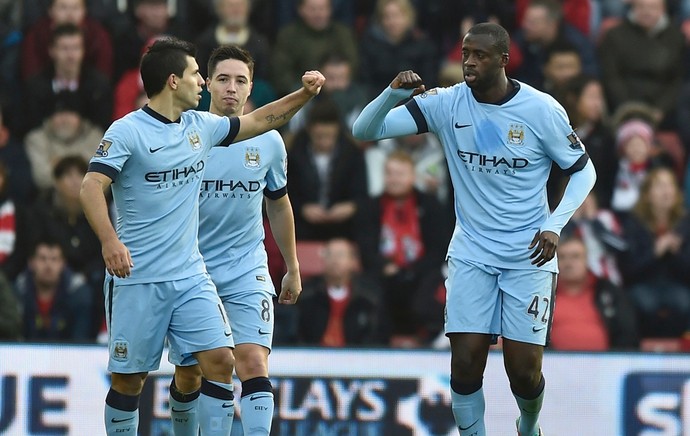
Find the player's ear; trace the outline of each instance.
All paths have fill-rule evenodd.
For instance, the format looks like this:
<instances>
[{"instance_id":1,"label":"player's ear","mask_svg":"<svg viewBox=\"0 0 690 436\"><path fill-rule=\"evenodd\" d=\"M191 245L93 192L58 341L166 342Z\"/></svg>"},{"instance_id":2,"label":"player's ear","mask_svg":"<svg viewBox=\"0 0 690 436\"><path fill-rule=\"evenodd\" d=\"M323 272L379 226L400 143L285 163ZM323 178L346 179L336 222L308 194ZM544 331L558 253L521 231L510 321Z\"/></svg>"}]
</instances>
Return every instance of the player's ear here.
<instances>
[{"instance_id":1,"label":"player's ear","mask_svg":"<svg viewBox=\"0 0 690 436\"><path fill-rule=\"evenodd\" d=\"M205 82L207 89L210 87L211 79L210 77L207 77Z\"/></svg>"},{"instance_id":2,"label":"player's ear","mask_svg":"<svg viewBox=\"0 0 690 436\"><path fill-rule=\"evenodd\" d=\"M501 67L505 68L508 65L509 61L509 54L507 53L502 53L500 63Z\"/></svg>"},{"instance_id":3,"label":"player's ear","mask_svg":"<svg viewBox=\"0 0 690 436\"><path fill-rule=\"evenodd\" d=\"M177 89L177 85L178 79L176 75L174 74L170 74L168 77L166 82L169 87L174 90Z\"/></svg>"}]
</instances>

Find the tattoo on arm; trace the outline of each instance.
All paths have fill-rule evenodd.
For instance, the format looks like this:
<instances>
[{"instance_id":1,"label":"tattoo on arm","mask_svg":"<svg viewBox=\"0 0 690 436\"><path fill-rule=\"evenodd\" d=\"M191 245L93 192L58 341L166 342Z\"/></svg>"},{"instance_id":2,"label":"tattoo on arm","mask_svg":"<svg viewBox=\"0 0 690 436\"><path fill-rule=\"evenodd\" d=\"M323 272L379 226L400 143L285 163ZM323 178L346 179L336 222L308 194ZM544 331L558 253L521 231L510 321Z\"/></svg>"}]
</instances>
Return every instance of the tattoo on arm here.
<instances>
[{"instance_id":1,"label":"tattoo on arm","mask_svg":"<svg viewBox=\"0 0 690 436\"><path fill-rule=\"evenodd\" d=\"M290 116L294 115L300 108L301 107L294 107L289 109L283 113L278 115L270 114L265 117L266 121L270 124L274 123L275 122L283 122Z\"/></svg>"}]
</instances>

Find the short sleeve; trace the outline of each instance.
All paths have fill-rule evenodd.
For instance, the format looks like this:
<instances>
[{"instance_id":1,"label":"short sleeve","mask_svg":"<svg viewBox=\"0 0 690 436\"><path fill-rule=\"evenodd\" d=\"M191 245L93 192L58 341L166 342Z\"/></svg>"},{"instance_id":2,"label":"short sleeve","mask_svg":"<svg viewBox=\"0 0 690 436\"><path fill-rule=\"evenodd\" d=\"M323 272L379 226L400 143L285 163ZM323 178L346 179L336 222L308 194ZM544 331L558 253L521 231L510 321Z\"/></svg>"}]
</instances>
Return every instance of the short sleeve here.
<instances>
[{"instance_id":1,"label":"short sleeve","mask_svg":"<svg viewBox=\"0 0 690 436\"><path fill-rule=\"evenodd\" d=\"M287 152L283 141L279 133L273 130L269 132L270 136L270 144L266 144L272 149L271 159L266 176L266 187L264 193L265 196L271 199L277 199L283 196L287 193Z\"/></svg>"},{"instance_id":2,"label":"short sleeve","mask_svg":"<svg viewBox=\"0 0 690 436\"><path fill-rule=\"evenodd\" d=\"M544 130L542 141L544 145L546 154L564 170L571 173L580 170L586 163L588 159L584 146L577 134L571 126L566 113L562 106L553 99L551 112L545 117Z\"/></svg>"},{"instance_id":3,"label":"short sleeve","mask_svg":"<svg viewBox=\"0 0 690 436\"><path fill-rule=\"evenodd\" d=\"M439 127L450 116L452 103L453 87L450 88L433 88L411 99L406 105L412 116L417 124L418 129L418 133L432 132L439 133Z\"/></svg>"},{"instance_id":4,"label":"short sleeve","mask_svg":"<svg viewBox=\"0 0 690 436\"><path fill-rule=\"evenodd\" d=\"M97 147L94 156L91 158L88 171L101 173L107 176L114 181L126 162L132 154L131 149L131 136L125 124L119 121L115 121L105 133Z\"/></svg>"}]
</instances>

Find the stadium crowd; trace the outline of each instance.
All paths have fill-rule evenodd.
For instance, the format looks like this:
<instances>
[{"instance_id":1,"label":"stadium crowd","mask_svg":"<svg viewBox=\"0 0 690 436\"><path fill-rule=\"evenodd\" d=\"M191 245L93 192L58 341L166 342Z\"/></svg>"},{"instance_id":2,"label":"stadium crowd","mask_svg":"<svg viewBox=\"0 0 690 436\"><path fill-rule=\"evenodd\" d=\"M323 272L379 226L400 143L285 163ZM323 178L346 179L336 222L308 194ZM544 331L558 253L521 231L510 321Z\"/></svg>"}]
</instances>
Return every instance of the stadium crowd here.
<instances>
[{"instance_id":1,"label":"stadium crowd","mask_svg":"<svg viewBox=\"0 0 690 436\"><path fill-rule=\"evenodd\" d=\"M280 131L288 148L288 189L294 211L304 290L296 307L276 306L275 345L447 347L443 334L445 251L453 229L452 191L440 143L429 134L372 142L356 141L351 134L352 123L365 105L401 70L412 69L424 79L427 89L462 82L461 36L476 22L495 21L510 31L512 40L507 75L552 95L562 104L596 167L599 179L592 193L562 233L558 251L560 271L550 348L560 350L639 350L651 339L665 338L672 348L690 333L690 168L687 157L690 144L690 0L20 0L0 1L0 340L42 342L96 342L103 333L103 266L99 242L87 223L79 201L80 185L89 161L109 124L148 102L137 70L140 56L155 39L169 34L196 43L202 76L212 49L222 44L237 44L250 51L256 62L249 111L282 96L300 85L294 82L305 70L318 69L327 77L323 91ZM277 289L284 270L279 252L266 225L269 262ZM556 205L566 183L556 166L548 182L550 204ZM199 109L208 109L209 98L206 92Z\"/></svg>"}]
</instances>

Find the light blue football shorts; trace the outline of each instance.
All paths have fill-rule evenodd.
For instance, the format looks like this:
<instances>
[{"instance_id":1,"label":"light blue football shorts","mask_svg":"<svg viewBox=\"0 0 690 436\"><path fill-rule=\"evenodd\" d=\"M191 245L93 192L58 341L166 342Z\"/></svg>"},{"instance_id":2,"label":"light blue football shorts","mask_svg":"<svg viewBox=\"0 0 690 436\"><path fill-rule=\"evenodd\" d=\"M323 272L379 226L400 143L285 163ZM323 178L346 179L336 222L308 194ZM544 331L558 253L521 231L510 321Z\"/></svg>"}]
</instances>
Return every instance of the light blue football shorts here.
<instances>
[{"instance_id":1,"label":"light blue football shorts","mask_svg":"<svg viewBox=\"0 0 690 436\"><path fill-rule=\"evenodd\" d=\"M499 335L511 340L541 345L547 345L551 326L552 313L554 306L555 289L557 273L536 269L506 269L493 267L466 260L448 258L448 276L446 283L445 333L480 333L494 335L496 339Z\"/></svg>"},{"instance_id":2,"label":"light blue football shorts","mask_svg":"<svg viewBox=\"0 0 690 436\"><path fill-rule=\"evenodd\" d=\"M189 356L193 353L217 348L233 346L231 327L224 309L209 275L205 273L184 279L165 282L126 285L126 280L115 280L108 278L104 284L106 317L109 334L109 371L122 374L145 372L158 369L166 337L172 347L182 356Z\"/></svg>"}]
</instances>

